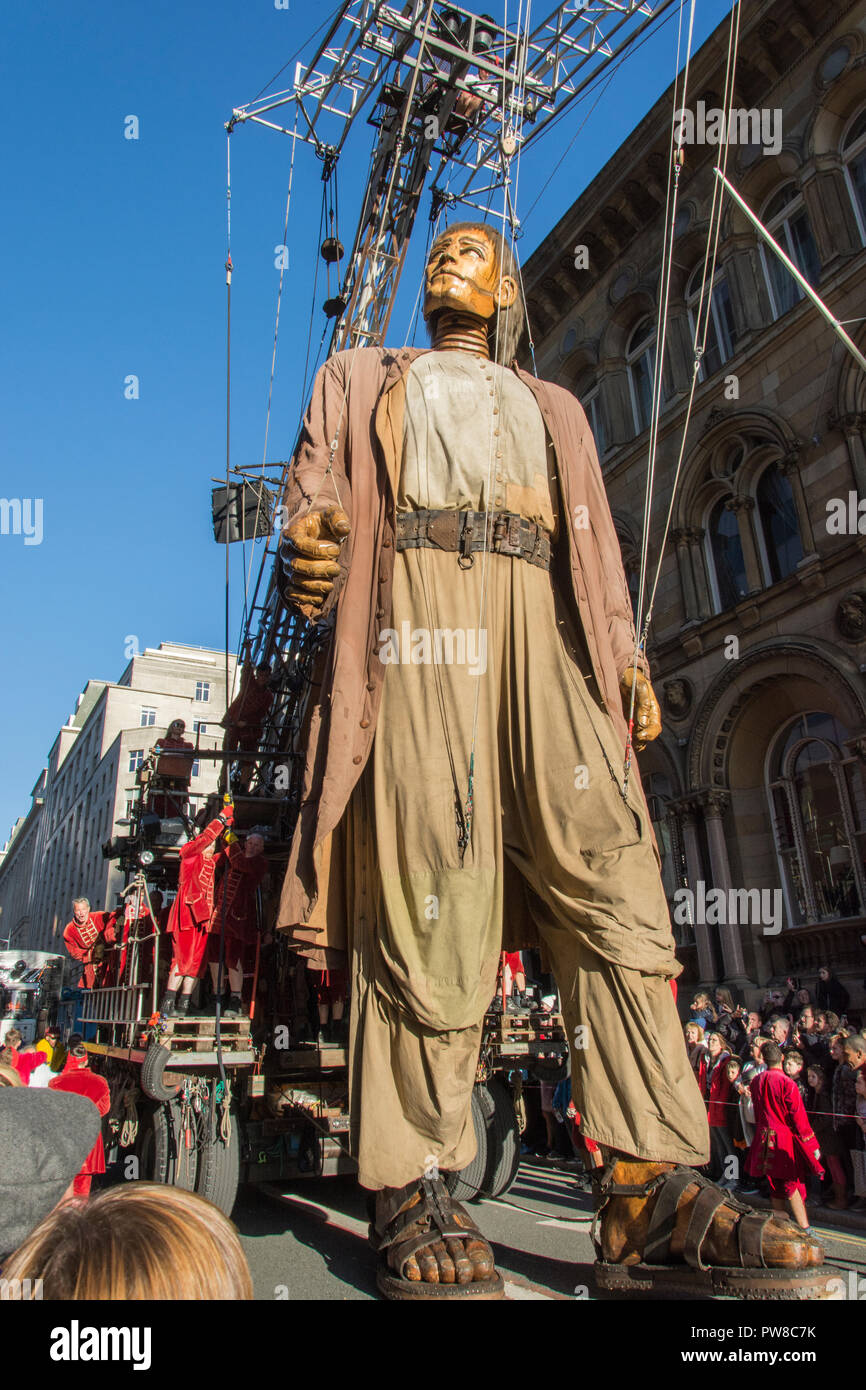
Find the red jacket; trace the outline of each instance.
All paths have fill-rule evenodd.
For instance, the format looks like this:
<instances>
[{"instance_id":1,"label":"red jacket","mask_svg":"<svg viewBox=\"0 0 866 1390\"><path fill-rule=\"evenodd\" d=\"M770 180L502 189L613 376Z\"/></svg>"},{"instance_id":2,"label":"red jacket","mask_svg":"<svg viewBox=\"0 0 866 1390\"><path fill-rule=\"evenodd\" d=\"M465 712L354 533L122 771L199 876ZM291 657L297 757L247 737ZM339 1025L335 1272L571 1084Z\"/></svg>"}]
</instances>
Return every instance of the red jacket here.
<instances>
[{"instance_id":1,"label":"red jacket","mask_svg":"<svg viewBox=\"0 0 866 1390\"><path fill-rule=\"evenodd\" d=\"M733 1112L728 1103L730 1099L731 1084L727 1076L727 1062L729 1058L728 1054L722 1053L712 1073L709 1089L708 1122L710 1126L726 1126L730 1123Z\"/></svg>"},{"instance_id":2,"label":"red jacket","mask_svg":"<svg viewBox=\"0 0 866 1390\"><path fill-rule=\"evenodd\" d=\"M110 1108L110 1090L106 1080L91 1071L86 1063L71 1057L67 1061L60 1075L49 1083L49 1089L68 1092L85 1096L95 1104L101 1116L105 1116ZM85 1159L80 1175L106 1172L102 1137L101 1132L92 1149Z\"/></svg>"},{"instance_id":3,"label":"red jacket","mask_svg":"<svg viewBox=\"0 0 866 1390\"><path fill-rule=\"evenodd\" d=\"M209 857L203 853L225 829L227 821L222 818L215 818L201 834L180 849L180 870L178 892L170 911L167 928L169 933L179 930L190 930L201 926L210 931L214 894L214 880L217 865L223 856L221 851Z\"/></svg>"},{"instance_id":4,"label":"red jacket","mask_svg":"<svg viewBox=\"0 0 866 1390\"><path fill-rule=\"evenodd\" d=\"M113 953L107 953L101 963L92 961L93 949L100 937L106 945L113 945L116 939L115 926L117 919L117 912L91 912L86 923L80 926L73 920L68 923L64 931L64 943L69 954L84 965L83 973L78 983L79 988L93 989L95 984L107 984L112 976Z\"/></svg>"},{"instance_id":5,"label":"red jacket","mask_svg":"<svg viewBox=\"0 0 866 1390\"><path fill-rule=\"evenodd\" d=\"M261 686L256 682L254 668L250 665L246 665L242 674L239 693L229 706L221 722L225 728L241 730L250 729L258 731L273 702L274 693L267 684Z\"/></svg>"},{"instance_id":6,"label":"red jacket","mask_svg":"<svg viewBox=\"0 0 866 1390\"><path fill-rule=\"evenodd\" d=\"M747 1171L756 1176L765 1175L777 1180L797 1180L812 1172L823 1177L823 1169L819 1161L820 1152L818 1140L811 1128L797 1084L779 1069L769 1068L751 1080L750 1088L755 1114L755 1133L747 1162Z\"/></svg>"},{"instance_id":7,"label":"red jacket","mask_svg":"<svg viewBox=\"0 0 866 1390\"><path fill-rule=\"evenodd\" d=\"M47 1063L45 1052L23 1053L13 1048L12 1065L18 1073L24 1085L29 1085L31 1075L42 1063Z\"/></svg>"},{"instance_id":8,"label":"red jacket","mask_svg":"<svg viewBox=\"0 0 866 1390\"><path fill-rule=\"evenodd\" d=\"M256 939L256 891L267 871L267 861L264 854L247 857L239 843L233 843L228 852L228 861L218 885L210 930L220 930L224 903L226 935L248 943Z\"/></svg>"}]
</instances>

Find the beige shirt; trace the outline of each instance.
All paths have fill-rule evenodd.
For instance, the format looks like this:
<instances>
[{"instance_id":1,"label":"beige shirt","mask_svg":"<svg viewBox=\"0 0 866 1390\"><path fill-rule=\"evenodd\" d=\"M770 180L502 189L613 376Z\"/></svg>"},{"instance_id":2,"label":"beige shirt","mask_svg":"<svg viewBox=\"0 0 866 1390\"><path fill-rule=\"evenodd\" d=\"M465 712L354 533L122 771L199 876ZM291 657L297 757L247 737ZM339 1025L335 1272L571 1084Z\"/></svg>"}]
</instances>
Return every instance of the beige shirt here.
<instances>
[{"instance_id":1,"label":"beige shirt","mask_svg":"<svg viewBox=\"0 0 866 1390\"><path fill-rule=\"evenodd\" d=\"M539 408L531 391L516 374L468 351L432 351L414 360L407 375L402 464L397 501L397 511L454 509L461 510L504 509L540 524L547 532L555 531L555 461Z\"/></svg>"}]
</instances>

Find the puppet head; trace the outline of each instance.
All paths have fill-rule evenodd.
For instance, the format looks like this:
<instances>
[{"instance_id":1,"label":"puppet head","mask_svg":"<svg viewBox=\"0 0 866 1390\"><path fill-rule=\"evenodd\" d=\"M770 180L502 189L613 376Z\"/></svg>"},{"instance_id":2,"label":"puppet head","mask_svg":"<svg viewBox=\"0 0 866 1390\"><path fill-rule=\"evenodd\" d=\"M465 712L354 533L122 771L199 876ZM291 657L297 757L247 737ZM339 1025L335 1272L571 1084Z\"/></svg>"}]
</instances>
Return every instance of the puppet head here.
<instances>
[{"instance_id":1,"label":"puppet head","mask_svg":"<svg viewBox=\"0 0 866 1390\"><path fill-rule=\"evenodd\" d=\"M432 339L435 332L436 316L445 309L486 321L490 357L502 365L510 365L514 358L525 327L526 316L517 263L510 247L500 233L486 223L454 223L437 237L431 248L425 272L425 294L423 312Z\"/></svg>"}]
</instances>

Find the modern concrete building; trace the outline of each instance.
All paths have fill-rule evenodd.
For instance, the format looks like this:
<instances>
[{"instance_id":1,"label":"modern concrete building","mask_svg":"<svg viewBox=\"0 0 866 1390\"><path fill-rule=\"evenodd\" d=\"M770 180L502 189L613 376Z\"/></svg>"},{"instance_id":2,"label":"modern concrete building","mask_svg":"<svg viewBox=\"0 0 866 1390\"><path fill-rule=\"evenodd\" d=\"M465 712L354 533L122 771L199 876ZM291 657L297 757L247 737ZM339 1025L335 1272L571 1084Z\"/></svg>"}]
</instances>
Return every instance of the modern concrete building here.
<instances>
[{"instance_id":1,"label":"modern concrete building","mask_svg":"<svg viewBox=\"0 0 866 1390\"><path fill-rule=\"evenodd\" d=\"M174 643L163 643L134 656L116 683L91 679L78 698L76 710L57 735L34 791L30 812L16 823L0 863L0 943L47 950L62 949L62 930L70 918L72 897L86 896L97 909L114 906L122 880L115 864L102 858L102 845L126 829L122 823L130 812L137 768L174 718L185 720L187 737L201 748L219 748L223 732L218 723L226 709L224 652ZM217 788L219 765L204 760L194 763L190 793L194 802ZM233 685L236 660L229 658L229 684Z\"/></svg>"},{"instance_id":2,"label":"modern concrete building","mask_svg":"<svg viewBox=\"0 0 866 1390\"><path fill-rule=\"evenodd\" d=\"M679 181L666 324L654 496L647 530L649 586L655 574L669 508L673 511L649 628L648 652L665 722L663 734L639 759L665 861L665 877L687 983L728 981L750 991L794 974L810 987L821 962L837 969L859 1004L866 961L866 683L866 376L732 200L726 198L711 291L709 325L688 430L684 429L695 360L694 339L719 154L707 119L723 102L729 28L727 19L692 58L686 107L695 117ZM640 568L674 92L670 89L526 262L524 275L539 375L563 384L581 399L592 427L633 593ZM866 342L866 2L808 6L792 0L764 0L743 10L733 101L737 116L726 165L731 181L860 345ZM722 890L712 907L700 912L710 890Z\"/></svg>"}]
</instances>

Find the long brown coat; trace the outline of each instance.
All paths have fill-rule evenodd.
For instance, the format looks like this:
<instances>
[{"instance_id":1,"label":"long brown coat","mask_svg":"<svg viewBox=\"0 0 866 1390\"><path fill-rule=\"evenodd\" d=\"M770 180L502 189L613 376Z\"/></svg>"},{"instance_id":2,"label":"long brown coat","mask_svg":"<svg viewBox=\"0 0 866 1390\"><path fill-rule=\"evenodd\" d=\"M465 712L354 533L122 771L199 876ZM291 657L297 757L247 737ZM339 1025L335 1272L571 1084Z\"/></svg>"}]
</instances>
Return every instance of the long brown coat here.
<instances>
[{"instance_id":1,"label":"long brown coat","mask_svg":"<svg viewBox=\"0 0 866 1390\"><path fill-rule=\"evenodd\" d=\"M277 927L287 930L308 924L315 930L293 933L298 939L338 948L346 943L338 913L326 912L326 878L321 851L329 859L329 837L339 823L368 758L374 737L385 669L379 657L379 632L390 625L395 525L395 499L403 447L404 377L420 349L363 348L334 354L318 373L283 503L284 526L297 514L338 502L349 515L353 528L342 549L339 575L323 611L323 617L336 605L336 624L318 700L310 717L301 808L282 891ZM625 746L627 730L619 688L620 678L633 659L634 627L627 583L591 432L579 402L570 392L516 369L537 400L554 449L568 536L573 597L602 699ZM519 946L537 939L531 925L511 920L508 938Z\"/></svg>"}]
</instances>

